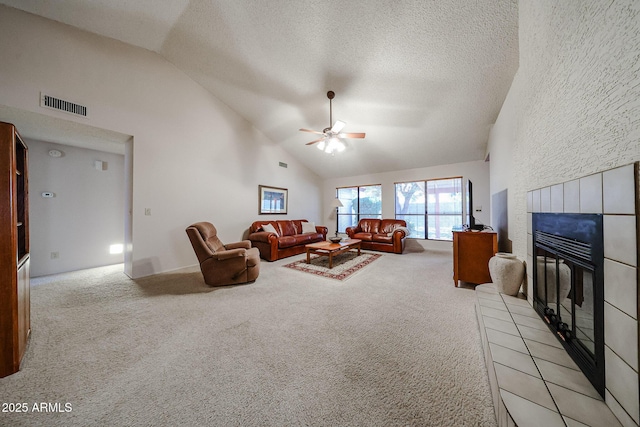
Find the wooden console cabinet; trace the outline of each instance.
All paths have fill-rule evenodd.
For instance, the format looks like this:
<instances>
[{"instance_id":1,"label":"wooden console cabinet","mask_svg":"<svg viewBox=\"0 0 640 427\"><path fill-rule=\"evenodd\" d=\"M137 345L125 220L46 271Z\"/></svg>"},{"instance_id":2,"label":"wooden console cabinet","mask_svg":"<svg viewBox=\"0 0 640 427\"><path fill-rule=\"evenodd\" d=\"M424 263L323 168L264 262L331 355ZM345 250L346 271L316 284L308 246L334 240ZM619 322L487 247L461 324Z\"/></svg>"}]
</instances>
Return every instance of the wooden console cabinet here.
<instances>
[{"instance_id":1,"label":"wooden console cabinet","mask_svg":"<svg viewBox=\"0 0 640 427\"><path fill-rule=\"evenodd\" d=\"M492 232L453 231L453 262L454 274L453 276L454 284L457 288L459 280L476 284L490 283L492 281L489 272L488 263L490 258L493 257L498 250L497 237L497 233Z\"/></svg>"},{"instance_id":2,"label":"wooden console cabinet","mask_svg":"<svg viewBox=\"0 0 640 427\"><path fill-rule=\"evenodd\" d=\"M12 124L0 122L0 329L0 377L4 377L19 371L20 363L25 352L30 331L29 231L27 147Z\"/></svg>"}]
</instances>

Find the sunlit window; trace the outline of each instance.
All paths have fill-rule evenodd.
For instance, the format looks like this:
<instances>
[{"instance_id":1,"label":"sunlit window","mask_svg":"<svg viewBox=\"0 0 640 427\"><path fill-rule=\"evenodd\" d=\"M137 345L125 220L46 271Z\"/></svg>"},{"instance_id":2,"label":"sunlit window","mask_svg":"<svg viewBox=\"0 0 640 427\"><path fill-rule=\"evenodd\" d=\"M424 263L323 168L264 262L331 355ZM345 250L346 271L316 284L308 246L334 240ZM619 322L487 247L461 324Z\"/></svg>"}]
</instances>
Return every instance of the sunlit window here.
<instances>
[{"instance_id":1,"label":"sunlit window","mask_svg":"<svg viewBox=\"0 0 640 427\"><path fill-rule=\"evenodd\" d=\"M343 206L338 208L338 232L344 233L347 227L356 226L361 218L382 218L382 198L381 185L371 185L367 186L362 186L339 188L337 190L337 197L341 202Z\"/></svg>"},{"instance_id":2,"label":"sunlit window","mask_svg":"<svg viewBox=\"0 0 640 427\"><path fill-rule=\"evenodd\" d=\"M421 181L396 183L395 190L395 218L405 220L410 231L410 237L438 240L452 240L452 230L462 226L462 177Z\"/></svg>"},{"instance_id":3,"label":"sunlit window","mask_svg":"<svg viewBox=\"0 0 640 427\"><path fill-rule=\"evenodd\" d=\"M412 182L396 183L395 188L395 218L405 220L410 231L409 237L425 239L425 215L426 211L425 202L425 181L419 181L417 182Z\"/></svg>"}]
</instances>

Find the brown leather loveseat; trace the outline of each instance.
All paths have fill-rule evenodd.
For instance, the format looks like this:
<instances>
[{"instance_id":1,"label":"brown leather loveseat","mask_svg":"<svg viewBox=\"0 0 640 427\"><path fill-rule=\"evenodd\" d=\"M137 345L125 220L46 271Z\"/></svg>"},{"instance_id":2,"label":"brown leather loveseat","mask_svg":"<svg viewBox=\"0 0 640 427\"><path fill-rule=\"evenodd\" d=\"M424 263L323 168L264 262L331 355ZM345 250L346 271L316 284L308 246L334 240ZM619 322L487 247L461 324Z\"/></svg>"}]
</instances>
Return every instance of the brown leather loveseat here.
<instances>
[{"instance_id":1,"label":"brown leather loveseat","mask_svg":"<svg viewBox=\"0 0 640 427\"><path fill-rule=\"evenodd\" d=\"M259 221L253 222L249 230L249 234L248 238L251 242L253 247L259 248L260 253L260 257L268 261L275 261L279 259L299 254L304 253L306 244L317 242L325 240L328 231L327 227L321 226L314 226L306 220L274 220L270 221ZM262 227L269 223L275 230L275 232L264 231ZM308 223L304 226L311 229L315 228L315 232L303 232L303 222Z\"/></svg>"},{"instance_id":2,"label":"brown leather loveseat","mask_svg":"<svg viewBox=\"0 0 640 427\"><path fill-rule=\"evenodd\" d=\"M369 218L360 220L357 226L353 227L347 227L345 231L350 238L361 240L361 248L365 249L396 253L399 254L403 253L405 239L408 234L408 229L404 220L390 219L376 219Z\"/></svg>"}]
</instances>

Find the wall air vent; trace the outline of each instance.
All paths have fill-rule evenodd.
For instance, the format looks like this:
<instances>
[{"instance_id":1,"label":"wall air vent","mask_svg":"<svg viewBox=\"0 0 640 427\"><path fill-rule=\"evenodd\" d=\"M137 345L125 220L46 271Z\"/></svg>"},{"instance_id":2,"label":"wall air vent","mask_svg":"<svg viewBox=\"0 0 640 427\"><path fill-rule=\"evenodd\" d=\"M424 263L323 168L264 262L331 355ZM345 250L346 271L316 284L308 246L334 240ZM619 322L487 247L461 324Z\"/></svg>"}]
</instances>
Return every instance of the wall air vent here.
<instances>
[{"instance_id":1,"label":"wall air vent","mask_svg":"<svg viewBox=\"0 0 640 427\"><path fill-rule=\"evenodd\" d=\"M279 162L279 166L285 168L289 167L288 166L288 164L283 162Z\"/></svg>"},{"instance_id":2,"label":"wall air vent","mask_svg":"<svg viewBox=\"0 0 640 427\"><path fill-rule=\"evenodd\" d=\"M78 116L87 117L87 107L42 93L41 92L40 102L40 106L43 107L65 112Z\"/></svg>"}]
</instances>

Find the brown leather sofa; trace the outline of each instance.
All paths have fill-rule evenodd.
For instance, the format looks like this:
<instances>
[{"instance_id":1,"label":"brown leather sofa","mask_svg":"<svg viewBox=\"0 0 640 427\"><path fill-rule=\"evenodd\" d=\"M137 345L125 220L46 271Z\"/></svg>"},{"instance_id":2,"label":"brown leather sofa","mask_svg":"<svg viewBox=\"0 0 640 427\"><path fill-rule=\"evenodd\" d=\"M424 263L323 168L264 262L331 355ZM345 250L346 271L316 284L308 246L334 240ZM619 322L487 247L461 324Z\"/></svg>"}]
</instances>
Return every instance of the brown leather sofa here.
<instances>
[{"instance_id":1,"label":"brown leather sofa","mask_svg":"<svg viewBox=\"0 0 640 427\"><path fill-rule=\"evenodd\" d=\"M233 285L255 281L259 275L260 263L259 253L257 249L251 247L251 242L247 240L235 243L224 245L217 236L217 229L210 222L199 222L189 226L186 231L198 259L205 283L211 286Z\"/></svg>"},{"instance_id":2,"label":"brown leather sofa","mask_svg":"<svg viewBox=\"0 0 640 427\"><path fill-rule=\"evenodd\" d=\"M270 221L257 221L252 223L250 229L248 238L251 242L253 247L257 247L260 252L260 257L268 261L275 261L279 259L299 254L304 253L306 244L317 242L325 240L328 231L327 227L321 226L315 226L316 233L303 233L302 228L302 222L309 222L305 220L274 220ZM270 224L275 228L276 233L261 230L264 224Z\"/></svg>"},{"instance_id":3,"label":"brown leather sofa","mask_svg":"<svg viewBox=\"0 0 640 427\"><path fill-rule=\"evenodd\" d=\"M360 220L357 226L353 227L346 227L346 233L351 238L361 240L361 248L366 249L403 254L405 239L408 233L408 229L404 220L390 219L374 219L368 218Z\"/></svg>"}]
</instances>

